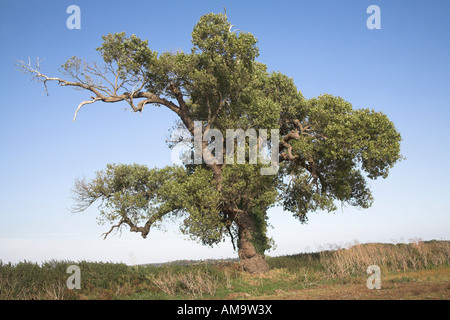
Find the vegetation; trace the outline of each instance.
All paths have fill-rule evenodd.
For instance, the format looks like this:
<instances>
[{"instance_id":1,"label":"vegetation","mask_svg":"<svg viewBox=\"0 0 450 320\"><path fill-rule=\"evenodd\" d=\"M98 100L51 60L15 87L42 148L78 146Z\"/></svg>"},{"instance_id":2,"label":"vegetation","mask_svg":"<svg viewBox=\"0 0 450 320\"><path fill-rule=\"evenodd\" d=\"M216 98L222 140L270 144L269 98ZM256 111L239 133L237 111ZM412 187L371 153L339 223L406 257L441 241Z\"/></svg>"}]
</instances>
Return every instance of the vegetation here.
<instances>
[{"instance_id":1,"label":"vegetation","mask_svg":"<svg viewBox=\"0 0 450 320\"><path fill-rule=\"evenodd\" d=\"M237 261L185 261L186 265L174 264L167 264L160 266L128 266L124 264L87 262L53 261L38 264L24 261L14 265L0 263L0 299L253 299L340 299L346 297L338 294L345 291L348 298L370 299L375 298L433 298L437 299L448 298L450 274L450 241L430 241L405 244L358 244L349 248L277 257L266 257L271 271L262 275L252 275L242 271ZM366 288L366 266L376 264L382 269L382 290L370 290ZM77 264L81 270L81 289L68 290L66 286L66 280L70 275L66 273L67 266Z\"/></svg>"},{"instance_id":2,"label":"vegetation","mask_svg":"<svg viewBox=\"0 0 450 320\"><path fill-rule=\"evenodd\" d=\"M74 211L83 211L95 203L99 204L101 219L112 226L105 236L124 227L146 238L154 226L174 216L182 218L181 230L205 245L213 245L229 238L238 252L244 270L254 274L270 271L263 254L272 244L267 235L267 210L278 203L302 222L306 222L308 213L320 210L335 211L341 203L363 208L369 208L374 200L366 179L386 178L391 168L401 159L400 150L401 136L385 113L366 108L355 108L343 98L326 94L307 100L297 88L293 80L284 74L269 71L266 65L258 61L259 51L255 35L234 28L226 15L209 13L201 17L192 32L192 47L190 52L157 52L149 48L149 42L134 35L127 37L125 33L107 34L97 49L103 61L99 63L72 57L61 66L62 77L50 77L41 72L38 61L35 67L22 61L17 66L47 87L51 82L83 91L91 98L78 104L74 119L82 107L97 102L125 104L133 112L140 113L154 106L168 108L176 118L176 128L184 130L193 142L186 154L193 162L180 166L150 169L146 165L130 164L110 164L92 180L77 179L74 190L76 201ZM228 138L227 130L242 132L243 138ZM266 149L271 151L271 159L254 155ZM245 139L257 131L260 136L247 144ZM241 150L240 154L228 153L229 149ZM171 146L180 141L171 141Z\"/></svg>"}]
</instances>

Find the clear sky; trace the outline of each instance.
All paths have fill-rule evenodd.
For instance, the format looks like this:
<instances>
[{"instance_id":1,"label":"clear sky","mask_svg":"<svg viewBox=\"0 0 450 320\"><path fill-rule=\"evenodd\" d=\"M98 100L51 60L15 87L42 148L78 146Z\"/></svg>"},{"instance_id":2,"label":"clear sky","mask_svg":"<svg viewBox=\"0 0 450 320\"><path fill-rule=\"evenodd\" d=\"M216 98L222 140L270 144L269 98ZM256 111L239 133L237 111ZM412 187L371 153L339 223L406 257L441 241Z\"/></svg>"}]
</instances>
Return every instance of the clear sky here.
<instances>
[{"instance_id":1,"label":"clear sky","mask_svg":"<svg viewBox=\"0 0 450 320\"><path fill-rule=\"evenodd\" d=\"M354 108L366 107L385 112L403 136L402 153L408 159L395 166L387 180L370 181L375 200L371 209L340 208L335 214L311 213L308 225L303 225L279 208L270 209L271 234L278 247L268 255L278 255L317 250L330 243L344 245L350 242L405 242L413 238L450 240L449 168L450 114L450 1L382 1L378 0L330 1L189 1L185 0L161 1L10 1L0 0L0 258L3 262L40 261L55 259L125 262L129 264L172 261L178 259L198 259L237 257L228 241L215 248L204 247L180 234L176 223L168 224L164 230L151 231L147 240L128 232L102 240L101 234L110 228L96 224L96 207L79 214L71 214L71 190L75 178L82 176L92 177L95 171L103 169L107 163L142 163L154 168L171 164L170 151L164 142L175 119L170 112L161 108L148 108L140 115L124 110L125 105L99 103L85 106L72 124L72 117L78 103L89 98L89 94L49 84L50 96L46 96L43 87L19 72L14 65L15 60L46 58L41 67L47 75L58 75L58 67L73 55L91 60L99 59L95 48L101 45L101 35L124 31L148 40L151 49L161 52L168 50L190 50L190 32L201 15L226 9L229 19L237 29L253 33L257 37L261 55L258 60L266 64L270 70L280 71L291 77L307 99L326 93L342 97L353 104ZM81 30L68 30L66 8L73 3L81 8ZM368 30L366 8L374 4L381 8L381 30Z\"/></svg>"}]
</instances>

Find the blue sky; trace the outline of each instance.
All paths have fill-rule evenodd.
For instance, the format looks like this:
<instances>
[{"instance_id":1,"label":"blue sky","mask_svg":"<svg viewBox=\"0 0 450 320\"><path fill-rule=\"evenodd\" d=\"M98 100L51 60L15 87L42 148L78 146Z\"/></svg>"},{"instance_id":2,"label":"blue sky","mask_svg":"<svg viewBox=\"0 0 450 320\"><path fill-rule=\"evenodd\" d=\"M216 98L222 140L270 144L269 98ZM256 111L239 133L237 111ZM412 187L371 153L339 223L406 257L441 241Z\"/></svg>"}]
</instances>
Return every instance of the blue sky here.
<instances>
[{"instance_id":1,"label":"blue sky","mask_svg":"<svg viewBox=\"0 0 450 320\"><path fill-rule=\"evenodd\" d=\"M71 121L78 102L90 98L86 93L49 84L49 96L45 96L43 85L33 82L14 67L15 60L46 58L41 67L47 75L58 75L58 67L73 55L92 60L99 59L95 48L101 45L101 35L124 31L149 40L149 46L158 52L181 49L190 50L190 32L201 15L211 12L222 12L225 6L230 21L240 30L251 32L257 37L261 61L271 70L280 71L291 77L307 99L326 93L343 97L355 107L374 108L388 115L403 136L402 153L408 159L395 166L387 180L370 181L375 199L373 207L364 211L348 207L340 209L334 214L312 213L306 226L301 224L280 208L270 209L271 234L278 248L268 254L275 255L314 251L330 243L344 245L355 240L362 242L401 242L414 238L450 240L449 168L450 76L450 1L204 1L100 1L1 1L0 6L0 246L0 259L5 262L34 261L57 259L124 262L129 264L188 259L223 258L236 256L228 242L211 249L188 240L179 233L176 223L168 224L164 230L152 230L147 240L128 232L104 240L99 236L110 227L97 225L95 207L81 214L72 214L69 210L72 205L71 190L74 179L83 175L90 177L108 163L143 163L151 167L160 167L171 163L165 140L175 119L169 111L159 108L147 108L141 115L122 110L125 105L96 103L80 110L76 123ZM81 30L68 30L66 8L73 3L81 8ZM381 8L381 30L368 30L366 8L373 3Z\"/></svg>"}]
</instances>

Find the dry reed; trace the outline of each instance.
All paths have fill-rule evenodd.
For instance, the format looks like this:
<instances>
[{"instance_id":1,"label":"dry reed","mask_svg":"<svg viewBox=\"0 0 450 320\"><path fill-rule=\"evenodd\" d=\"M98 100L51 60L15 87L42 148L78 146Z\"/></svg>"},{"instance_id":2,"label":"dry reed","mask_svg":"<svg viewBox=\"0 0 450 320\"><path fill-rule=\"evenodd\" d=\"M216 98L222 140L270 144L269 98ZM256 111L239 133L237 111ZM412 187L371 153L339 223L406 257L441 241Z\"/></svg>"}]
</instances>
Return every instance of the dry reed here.
<instances>
[{"instance_id":1,"label":"dry reed","mask_svg":"<svg viewBox=\"0 0 450 320\"><path fill-rule=\"evenodd\" d=\"M332 251L322 251L320 254L320 263L325 269L327 275L332 278L343 278L350 275L360 275L365 274L369 265L377 265L384 271L405 272L411 270L415 271L449 264L450 256L450 244L446 241L438 241L424 242L419 240L408 244L381 244L377 243L361 244L356 244L346 249L343 248Z\"/></svg>"}]
</instances>

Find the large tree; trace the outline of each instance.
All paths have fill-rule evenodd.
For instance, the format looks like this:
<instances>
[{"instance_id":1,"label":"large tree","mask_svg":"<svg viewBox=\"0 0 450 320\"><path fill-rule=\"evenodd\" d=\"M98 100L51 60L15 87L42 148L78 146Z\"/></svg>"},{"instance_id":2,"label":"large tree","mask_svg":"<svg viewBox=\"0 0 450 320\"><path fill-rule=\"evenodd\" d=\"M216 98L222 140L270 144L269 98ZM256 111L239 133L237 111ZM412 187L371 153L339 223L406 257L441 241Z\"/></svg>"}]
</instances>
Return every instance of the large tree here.
<instances>
[{"instance_id":1,"label":"large tree","mask_svg":"<svg viewBox=\"0 0 450 320\"><path fill-rule=\"evenodd\" d=\"M125 226L146 238L152 226L168 218L182 218L181 231L207 245L213 245L229 237L237 251L244 270L255 273L269 270L263 253L270 248L271 242L267 235L268 208L280 203L286 212L290 212L302 222L306 222L308 212L320 210L334 211L338 202L364 208L370 207L373 199L365 179L387 178L389 170L400 158L400 136L393 124L384 113L366 109L354 109L350 103L341 98L326 94L306 100L290 78L282 73L269 72L264 64L256 60L259 55L256 38L251 34L233 29L225 14L205 14L193 28L191 52L164 52L159 54L148 47L148 43L133 35L128 37L123 33L105 35L98 50L103 59L101 64L73 57L61 66L64 77L50 77L41 72L39 64L19 62L19 67L47 87L48 82L83 90L91 95L90 99L80 103L76 109L74 121L81 107L97 102L127 103L133 112L142 112L146 106L154 105L166 107L177 115L177 128L184 128L192 138L200 130L204 137L215 128L224 136L200 140L200 145L192 146L191 155L199 151L203 158L202 162L151 169L144 165L110 164L92 180L78 179L74 186L75 211L82 211L97 202L102 220L112 224L105 236ZM226 129L238 130L265 129L270 139L275 131L279 137L277 145L267 144L265 148L275 154L279 167L270 174L262 174L260 169L267 165L260 157L256 163L250 160L250 147L244 143L245 161L218 161L220 149L210 150L211 141L224 147L221 152L226 156ZM242 146L242 141L233 141L231 145ZM258 150L262 150L261 140L258 140Z\"/></svg>"}]
</instances>

